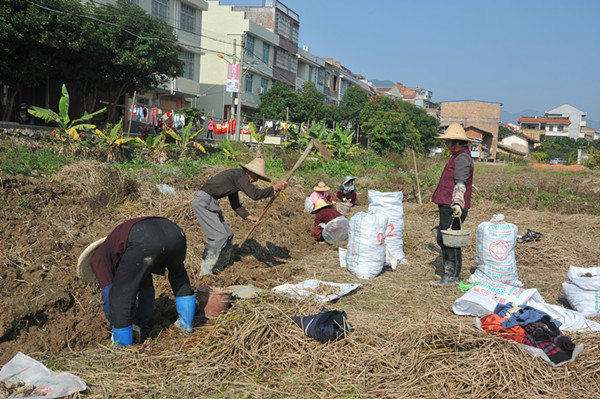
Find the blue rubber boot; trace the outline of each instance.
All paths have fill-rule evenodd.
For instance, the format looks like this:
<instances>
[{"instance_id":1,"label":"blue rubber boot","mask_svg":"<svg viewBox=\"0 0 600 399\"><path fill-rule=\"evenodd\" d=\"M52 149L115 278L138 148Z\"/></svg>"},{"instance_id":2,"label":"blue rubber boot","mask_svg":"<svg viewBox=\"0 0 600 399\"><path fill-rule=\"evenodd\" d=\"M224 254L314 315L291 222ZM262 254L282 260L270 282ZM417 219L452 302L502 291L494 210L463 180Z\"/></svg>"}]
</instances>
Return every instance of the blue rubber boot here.
<instances>
[{"instance_id":1,"label":"blue rubber boot","mask_svg":"<svg viewBox=\"0 0 600 399\"><path fill-rule=\"evenodd\" d=\"M133 326L132 325L122 328L117 328L113 327L112 330L113 334L112 337L112 341L116 343L120 347L125 346L129 346L133 344Z\"/></svg>"},{"instance_id":2,"label":"blue rubber boot","mask_svg":"<svg viewBox=\"0 0 600 399\"><path fill-rule=\"evenodd\" d=\"M175 326L184 332L188 334L192 333L193 329L192 325L195 313L196 303L196 299L194 295L189 296L176 297L176 308L179 315L179 319L175 322Z\"/></svg>"}]
</instances>

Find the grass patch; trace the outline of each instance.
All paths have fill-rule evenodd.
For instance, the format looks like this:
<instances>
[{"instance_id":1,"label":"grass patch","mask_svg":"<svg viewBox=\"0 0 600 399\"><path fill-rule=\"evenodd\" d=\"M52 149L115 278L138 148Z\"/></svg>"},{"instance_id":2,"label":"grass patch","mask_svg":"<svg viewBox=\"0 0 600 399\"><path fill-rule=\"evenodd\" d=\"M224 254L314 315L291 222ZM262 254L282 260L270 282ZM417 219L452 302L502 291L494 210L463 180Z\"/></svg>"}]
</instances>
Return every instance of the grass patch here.
<instances>
[{"instance_id":1,"label":"grass patch","mask_svg":"<svg viewBox=\"0 0 600 399\"><path fill-rule=\"evenodd\" d=\"M73 161L74 158L59 154L52 148L41 148L37 150L33 150L25 146L20 146L16 148L10 148L0 153L0 170L9 175L21 175L30 176L42 173L52 173L56 172L66 165Z\"/></svg>"}]
</instances>

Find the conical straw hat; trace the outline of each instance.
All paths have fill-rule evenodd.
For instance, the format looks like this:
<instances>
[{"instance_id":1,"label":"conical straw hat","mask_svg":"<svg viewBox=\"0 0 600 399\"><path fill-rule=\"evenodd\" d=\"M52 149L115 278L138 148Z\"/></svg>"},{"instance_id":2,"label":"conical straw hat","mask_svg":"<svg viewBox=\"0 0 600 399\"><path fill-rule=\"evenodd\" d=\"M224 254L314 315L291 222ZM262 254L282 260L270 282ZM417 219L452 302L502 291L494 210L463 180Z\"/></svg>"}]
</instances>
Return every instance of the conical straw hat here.
<instances>
[{"instance_id":1,"label":"conical straw hat","mask_svg":"<svg viewBox=\"0 0 600 399\"><path fill-rule=\"evenodd\" d=\"M463 128L460 124L456 123L451 123L446 130L445 133L437 137L438 139L447 140L455 140L468 141L472 141L472 139L466 136L466 134Z\"/></svg>"},{"instance_id":2,"label":"conical straw hat","mask_svg":"<svg viewBox=\"0 0 600 399\"><path fill-rule=\"evenodd\" d=\"M325 182L321 182L323 181L319 182L317 186L313 187L313 190L316 191L321 191L323 192L331 190L329 189L331 188L324 183Z\"/></svg>"},{"instance_id":3,"label":"conical straw hat","mask_svg":"<svg viewBox=\"0 0 600 399\"><path fill-rule=\"evenodd\" d=\"M247 164L238 163L241 167L257 175L261 179L268 182L271 182L271 179L267 177L265 171L266 167L265 162L262 158L256 158Z\"/></svg>"},{"instance_id":4,"label":"conical straw hat","mask_svg":"<svg viewBox=\"0 0 600 399\"><path fill-rule=\"evenodd\" d=\"M91 267L91 260L95 252L105 240L107 238L105 237L96 241L91 244L83 251L78 260L77 267L77 274L79 278L83 281L88 282L97 282L97 279Z\"/></svg>"},{"instance_id":5,"label":"conical straw hat","mask_svg":"<svg viewBox=\"0 0 600 399\"><path fill-rule=\"evenodd\" d=\"M320 197L315 203L315 205L313 211L312 210L311 214L315 213L320 209L326 207L330 207L333 205Z\"/></svg>"}]
</instances>

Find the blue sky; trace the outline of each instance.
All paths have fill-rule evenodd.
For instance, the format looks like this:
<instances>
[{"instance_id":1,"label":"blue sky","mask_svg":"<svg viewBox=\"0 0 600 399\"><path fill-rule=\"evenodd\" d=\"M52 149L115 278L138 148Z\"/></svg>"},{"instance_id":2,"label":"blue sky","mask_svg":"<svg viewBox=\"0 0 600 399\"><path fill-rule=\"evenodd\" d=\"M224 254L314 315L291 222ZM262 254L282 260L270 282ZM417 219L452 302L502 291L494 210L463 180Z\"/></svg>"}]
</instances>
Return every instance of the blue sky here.
<instances>
[{"instance_id":1,"label":"blue sky","mask_svg":"<svg viewBox=\"0 0 600 399\"><path fill-rule=\"evenodd\" d=\"M363 75L370 80L390 80L411 87L419 86L433 91L433 101L470 99L499 102L503 104L502 110L511 113L532 110L544 112L566 103L587 112L587 120L600 121L600 2L577 0L566 1L546 0L430 0L426 1L384 0L359 1L355 0L284 0L284 4L300 15L300 46L308 44L311 53L321 57L332 57L352 71ZM221 4L250 5L259 6L262 0L222 0Z\"/></svg>"}]
</instances>

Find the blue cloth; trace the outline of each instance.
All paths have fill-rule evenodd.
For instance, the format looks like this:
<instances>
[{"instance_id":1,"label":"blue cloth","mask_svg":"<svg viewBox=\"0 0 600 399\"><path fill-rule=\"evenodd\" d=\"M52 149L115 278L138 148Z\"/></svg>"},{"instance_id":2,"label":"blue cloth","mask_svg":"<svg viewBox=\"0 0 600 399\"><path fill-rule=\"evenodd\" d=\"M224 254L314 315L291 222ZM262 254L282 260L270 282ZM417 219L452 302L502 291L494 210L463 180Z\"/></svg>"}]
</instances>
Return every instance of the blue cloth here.
<instances>
[{"instance_id":1,"label":"blue cloth","mask_svg":"<svg viewBox=\"0 0 600 399\"><path fill-rule=\"evenodd\" d=\"M553 319L546 313L529 306L523 306L519 311L515 312L500 324L507 329L518 325L523 326L536 322L542 319L542 317L547 316L558 328L563 324L558 321ZM506 319L506 312L515 306L510 302L506 304L498 304L493 312Z\"/></svg>"}]
</instances>

